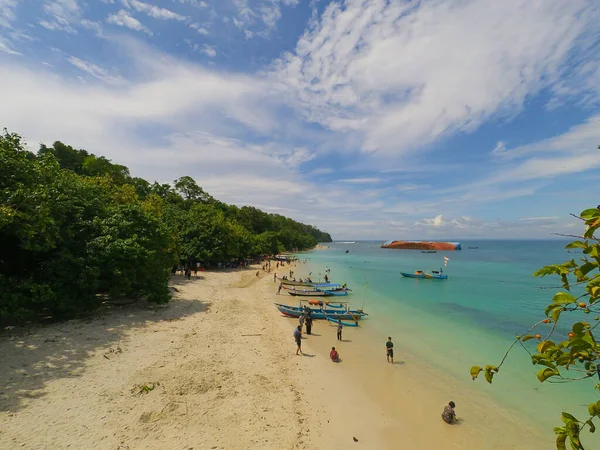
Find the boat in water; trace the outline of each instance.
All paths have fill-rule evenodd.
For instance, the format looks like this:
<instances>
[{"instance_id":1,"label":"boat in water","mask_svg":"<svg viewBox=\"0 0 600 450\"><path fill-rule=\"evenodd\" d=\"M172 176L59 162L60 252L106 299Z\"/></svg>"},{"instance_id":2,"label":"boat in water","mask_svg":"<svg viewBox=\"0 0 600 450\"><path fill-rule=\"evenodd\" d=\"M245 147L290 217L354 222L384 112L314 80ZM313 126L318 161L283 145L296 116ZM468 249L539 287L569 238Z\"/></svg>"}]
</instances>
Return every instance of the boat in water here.
<instances>
[{"instance_id":1,"label":"boat in water","mask_svg":"<svg viewBox=\"0 0 600 450\"><path fill-rule=\"evenodd\" d=\"M431 271L431 274L424 271L418 270L413 273L407 273L401 272L402 276L407 278L428 279L446 279L449 277L446 275L444 275L442 271Z\"/></svg>"},{"instance_id":2,"label":"boat in water","mask_svg":"<svg viewBox=\"0 0 600 450\"><path fill-rule=\"evenodd\" d=\"M347 304L346 304L345 308L341 309L325 308L309 308L311 312L311 316L313 319L342 320L351 320L356 321L365 317L367 314L360 310L350 310ZM291 317L300 317L305 312L307 307L303 306L298 307L276 303L274 303L279 311L286 316Z\"/></svg>"},{"instance_id":3,"label":"boat in water","mask_svg":"<svg viewBox=\"0 0 600 450\"><path fill-rule=\"evenodd\" d=\"M414 250L438 250L442 251L461 250L461 244L458 242L449 242L427 241L403 241L396 240L384 242L381 246L381 248Z\"/></svg>"}]
</instances>

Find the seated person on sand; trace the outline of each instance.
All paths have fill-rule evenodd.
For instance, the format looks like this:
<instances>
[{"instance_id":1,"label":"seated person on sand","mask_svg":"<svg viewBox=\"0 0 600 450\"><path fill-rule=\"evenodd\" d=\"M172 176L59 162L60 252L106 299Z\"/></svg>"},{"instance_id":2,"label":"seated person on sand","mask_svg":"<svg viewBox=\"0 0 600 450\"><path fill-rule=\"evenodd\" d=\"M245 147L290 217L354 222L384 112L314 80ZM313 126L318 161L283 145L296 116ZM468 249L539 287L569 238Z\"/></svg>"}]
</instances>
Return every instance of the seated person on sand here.
<instances>
[{"instance_id":1,"label":"seated person on sand","mask_svg":"<svg viewBox=\"0 0 600 450\"><path fill-rule=\"evenodd\" d=\"M444 407L444 409L442 414L442 418L446 423L451 424L455 421L457 421L456 414L454 410L455 406L456 406L454 402L450 401L448 405Z\"/></svg>"},{"instance_id":2,"label":"seated person on sand","mask_svg":"<svg viewBox=\"0 0 600 450\"><path fill-rule=\"evenodd\" d=\"M330 357L333 362L339 362L339 354L335 348L336 347L332 347L332 349L330 353Z\"/></svg>"}]
</instances>

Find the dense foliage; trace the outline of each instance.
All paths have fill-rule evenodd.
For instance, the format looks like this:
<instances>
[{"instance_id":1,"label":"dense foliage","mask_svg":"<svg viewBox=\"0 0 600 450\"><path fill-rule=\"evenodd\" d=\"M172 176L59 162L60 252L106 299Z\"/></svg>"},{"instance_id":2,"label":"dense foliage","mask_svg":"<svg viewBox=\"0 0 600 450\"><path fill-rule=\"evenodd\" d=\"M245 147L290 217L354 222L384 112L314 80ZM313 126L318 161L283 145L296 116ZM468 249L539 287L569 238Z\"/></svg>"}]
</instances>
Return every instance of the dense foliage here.
<instances>
[{"instance_id":1,"label":"dense foliage","mask_svg":"<svg viewBox=\"0 0 600 450\"><path fill-rule=\"evenodd\" d=\"M65 318L96 308L107 298L145 298L153 302L166 302L170 298L167 283L170 269L176 264L201 264L206 266L288 250L310 248L320 241L331 241L330 236L313 227L296 222L283 216L265 213L255 208L227 205L211 197L190 177L179 178L173 185L152 183L131 176L126 167L58 142L49 147L42 145L37 154L26 151L21 136L5 131L0 137L0 323L20 322L46 316Z\"/></svg>"},{"instance_id":2,"label":"dense foliage","mask_svg":"<svg viewBox=\"0 0 600 450\"><path fill-rule=\"evenodd\" d=\"M520 344L530 355L533 364L543 366L537 373L537 377L540 382L559 383L586 380L592 381L596 391L600 391L600 346L595 339L594 331L600 324L600 317L591 314L600 314L600 240L594 236L600 225L600 204L597 208L584 210L578 217L585 223L585 232L574 241L568 244L566 249L580 249L582 257L577 262L574 258L562 264L546 266L534 273L535 276L556 275L560 277L562 286L566 291L556 293L545 310L545 316L536 323L525 333L517 337L498 366L488 365L484 368L477 366L471 367L471 374L474 380L483 370L486 379L490 384L504 362L509 352L516 344ZM555 428L557 449L564 450L568 439L571 449L578 450L584 449L580 434L586 427L591 433L595 432L595 421L600 415L600 401L597 393L593 393L594 400L587 408L588 416L581 420L566 411L561 414L563 425ZM532 352L523 342L537 340L536 351ZM579 320L587 315L593 320L589 321ZM533 330L539 327L545 327L534 335Z\"/></svg>"}]
</instances>

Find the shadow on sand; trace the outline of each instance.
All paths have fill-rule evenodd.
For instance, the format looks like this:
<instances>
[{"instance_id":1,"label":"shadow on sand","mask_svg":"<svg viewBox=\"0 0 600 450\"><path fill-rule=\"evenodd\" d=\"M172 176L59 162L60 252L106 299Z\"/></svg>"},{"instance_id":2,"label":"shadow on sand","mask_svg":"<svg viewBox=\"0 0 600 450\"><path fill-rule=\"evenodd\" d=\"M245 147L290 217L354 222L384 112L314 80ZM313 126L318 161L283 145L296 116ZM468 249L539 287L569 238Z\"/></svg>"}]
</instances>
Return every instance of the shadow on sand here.
<instances>
[{"instance_id":1,"label":"shadow on sand","mask_svg":"<svg viewBox=\"0 0 600 450\"><path fill-rule=\"evenodd\" d=\"M27 407L28 399L44 397L46 384L56 379L80 377L84 372L86 360L92 357L98 357L97 352L103 352L105 358L110 359L113 354L105 353L108 347L118 352L117 346L124 334L132 328L141 328L153 323L164 321L176 321L207 310L211 303L195 300L181 300L176 292L168 305L156 306L140 303L123 306L112 305L99 310L92 317L51 324L9 329L0 335L0 411L15 412Z\"/></svg>"}]
</instances>

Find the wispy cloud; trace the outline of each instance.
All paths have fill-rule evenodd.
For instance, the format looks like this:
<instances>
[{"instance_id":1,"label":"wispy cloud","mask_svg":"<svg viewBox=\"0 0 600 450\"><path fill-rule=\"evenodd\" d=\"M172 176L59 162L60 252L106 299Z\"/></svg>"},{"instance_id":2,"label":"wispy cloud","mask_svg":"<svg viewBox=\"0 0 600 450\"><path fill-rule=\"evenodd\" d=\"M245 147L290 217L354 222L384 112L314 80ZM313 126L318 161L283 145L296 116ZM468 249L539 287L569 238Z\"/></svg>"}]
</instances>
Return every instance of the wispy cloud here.
<instances>
[{"instance_id":1,"label":"wispy cloud","mask_svg":"<svg viewBox=\"0 0 600 450\"><path fill-rule=\"evenodd\" d=\"M493 115L513 115L521 109L526 99L557 80L576 50L581 57L597 60L597 48L581 48L577 40L597 26L595 17L600 5L589 2L524 2L517 0L498 2L471 0L456 2L436 0L428 2L347 1L331 3L299 41L294 52L287 54L275 64L271 75L285 91L293 92L289 99L307 119L321 124L332 130L355 134L361 137L363 150L396 155L424 146L450 133L472 131Z\"/></svg>"},{"instance_id":2,"label":"wispy cloud","mask_svg":"<svg viewBox=\"0 0 600 450\"><path fill-rule=\"evenodd\" d=\"M47 20L40 21L40 25L50 30L61 30L73 34L77 33L76 28L81 18L81 9L76 0L49 0L44 2L43 9L46 14Z\"/></svg>"},{"instance_id":3,"label":"wispy cloud","mask_svg":"<svg viewBox=\"0 0 600 450\"><path fill-rule=\"evenodd\" d=\"M199 51L202 53L203 53L212 58L216 56L217 54L217 52L214 46L206 45L208 44L204 44L200 47Z\"/></svg>"},{"instance_id":4,"label":"wispy cloud","mask_svg":"<svg viewBox=\"0 0 600 450\"><path fill-rule=\"evenodd\" d=\"M66 59L69 63L90 75L102 81L109 83L119 83L124 80L120 77L111 75L108 71L93 63L77 58L73 56L70 56Z\"/></svg>"},{"instance_id":5,"label":"wispy cloud","mask_svg":"<svg viewBox=\"0 0 600 450\"><path fill-rule=\"evenodd\" d=\"M110 15L107 19L107 23L124 27L137 31L143 32L149 35L153 35L153 33L138 20L131 16L124 10L119 10L118 13Z\"/></svg>"},{"instance_id":6,"label":"wispy cloud","mask_svg":"<svg viewBox=\"0 0 600 450\"><path fill-rule=\"evenodd\" d=\"M125 5L132 8L138 12L142 12L153 18L163 20L171 20L184 21L188 19L184 16L179 14L165 8L159 7L137 0L123 0Z\"/></svg>"},{"instance_id":7,"label":"wispy cloud","mask_svg":"<svg viewBox=\"0 0 600 450\"><path fill-rule=\"evenodd\" d=\"M372 184L379 183L383 180L380 178L375 178L377 177L369 178L365 178L352 178L336 180L341 183L360 184Z\"/></svg>"},{"instance_id":8,"label":"wispy cloud","mask_svg":"<svg viewBox=\"0 0 600 450\"><path fill-rule=\"evenodd\" d=\"M546 217L532 217L520 218L519 221L535 222L546 221L550 221L558 219L558 217L556 216L550 216Z\"/></svg>"},{"instance_id":9,"label":"wispy cloud","mask_svg":"<svg viewBox=\"0 0 600 450\"><path fill-rule=\"evenodd\" d=\"M237 17L233 17L233 21L236 26L244 31L246 39L250 39L255 36L259 36L264 38L269 37L282 15L281 6L290 7L296 6L299 2L298 0L232 0L237 9Z\"/></svg>"}]
</instances>

